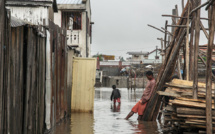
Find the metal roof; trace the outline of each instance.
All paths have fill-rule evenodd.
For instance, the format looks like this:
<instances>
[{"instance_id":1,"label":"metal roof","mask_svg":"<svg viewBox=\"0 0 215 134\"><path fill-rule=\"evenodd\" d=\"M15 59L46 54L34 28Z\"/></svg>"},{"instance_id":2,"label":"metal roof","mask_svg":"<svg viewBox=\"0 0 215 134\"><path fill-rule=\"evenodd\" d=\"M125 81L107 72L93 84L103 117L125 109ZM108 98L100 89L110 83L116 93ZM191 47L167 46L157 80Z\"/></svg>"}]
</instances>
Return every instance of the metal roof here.
<instances>
[{"instance_id":1,"label":"metal roof","mask_svg":"<svg viewBox=\"0 0 215 134\"><path fill-rule=\"evenodd\" d=\"M22 20L19 19L12 16L11 17L11 27L18 27L28 24Z\"/></svg>"},{"instance_id":2,"label":"metal roof","mask_svg":"<svg viewBox=\"0 0 215 134\"><path fill-rule=\"evenodd\" d=\"M82 4L82 0L57 0L57 4Z\"/></svg>"}]
</instances>

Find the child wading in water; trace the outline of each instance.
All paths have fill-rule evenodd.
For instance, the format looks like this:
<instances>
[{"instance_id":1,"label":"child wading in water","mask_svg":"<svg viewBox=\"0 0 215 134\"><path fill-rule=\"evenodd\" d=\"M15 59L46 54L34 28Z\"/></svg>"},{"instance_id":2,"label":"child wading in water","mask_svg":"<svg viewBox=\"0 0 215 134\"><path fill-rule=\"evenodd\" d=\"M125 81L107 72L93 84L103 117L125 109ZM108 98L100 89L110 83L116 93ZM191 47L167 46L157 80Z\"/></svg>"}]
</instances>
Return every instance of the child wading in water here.
<instances>
[{"instance_id":1,"label":"child wading in water","mask_svg":"<svg viewBox=\"0 0 215 134\"><path fill-rule=\"evenodd\" d=\"M110 98L112 102L113 98L114 100L114 105L116 102L117 101L120 105L121 101L120 102L121 95L119 90L118 88L117 90L115 85L112 86L113 90Z\"/></svg>"}]
</instances>

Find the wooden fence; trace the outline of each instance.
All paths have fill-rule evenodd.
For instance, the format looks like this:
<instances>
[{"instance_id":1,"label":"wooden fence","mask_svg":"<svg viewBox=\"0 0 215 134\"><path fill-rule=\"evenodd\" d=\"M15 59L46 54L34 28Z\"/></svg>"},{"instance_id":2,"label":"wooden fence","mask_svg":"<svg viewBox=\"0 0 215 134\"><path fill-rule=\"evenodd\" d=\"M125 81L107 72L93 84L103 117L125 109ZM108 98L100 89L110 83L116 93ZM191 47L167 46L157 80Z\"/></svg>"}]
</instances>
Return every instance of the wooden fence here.
<instances>
[{"instance_id":1,"label":"wooden fence","mask_svg":"<svg viewBox=\"0 0 215 134\"><path fill-rule=\"evenodd\" d=\"M6 17L5 38L3 49L3 62L0 63L3 68L3 73L0 74L3 79L3 88L1 96L2 106L0 104L2 111L0 111L2 123L0 123L0 133L17 133L30 134L43 133L46 127L45 118L49 117L52 127L68 114L67 100L70 98L71 94L67 94L67 56L66 31L60 28L52 22L49 22L48 27L25 24L25 22L8 17L7 19ZM46 96L49 89L46 86L46 71L47 67L46 62L47 58L47 45L51 48L51 54L49 58L51 59L51 68L50 66L51 74L51 98ZM48 107L46 102L51 102L51 107ZM50 32L50 38L47 38L46 33ZM48 110L52 111L50 115L46 113ZM7 16L10 16L10 12L7 12ZM47 40L49 40L51 44L47 44Z\"/></svg>"}]
</instances>

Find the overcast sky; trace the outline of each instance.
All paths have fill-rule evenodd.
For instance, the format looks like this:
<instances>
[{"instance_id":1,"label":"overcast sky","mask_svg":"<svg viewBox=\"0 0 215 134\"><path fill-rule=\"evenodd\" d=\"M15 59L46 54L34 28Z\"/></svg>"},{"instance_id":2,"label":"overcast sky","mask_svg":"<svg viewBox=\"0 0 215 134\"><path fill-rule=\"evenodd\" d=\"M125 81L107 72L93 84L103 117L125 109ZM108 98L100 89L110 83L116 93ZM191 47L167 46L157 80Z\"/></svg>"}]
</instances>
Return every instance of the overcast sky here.
<instances>
[{"instance_id":1,"label":"overcast sky","mask_svg":"<svg viewBox=\"0 0 215 134\"><path fill-rule=\"evenodd\" d=\"M147 26L147 24L150 24L160 28L160 27L164 27L166 19L171 23L171 18L163 17L160 15L165 14L172 14L172 10L177 3L179 10L179 16L182 10L181 7L181 0L91 0L92 16L92 21L96 23L93 26L93 40L91 48L92 55L98 53L98 52L103 54L121 56L126 57L130 57L126 53L129 51L150 51L154 50L157 45L160 49L160 42L156 39L159 38L164 37L164 34L158 31ZM204 44L208 42L202 37L200 44ZM207 25L204 27L208 27Z\"/></svg>"}]
</instances>

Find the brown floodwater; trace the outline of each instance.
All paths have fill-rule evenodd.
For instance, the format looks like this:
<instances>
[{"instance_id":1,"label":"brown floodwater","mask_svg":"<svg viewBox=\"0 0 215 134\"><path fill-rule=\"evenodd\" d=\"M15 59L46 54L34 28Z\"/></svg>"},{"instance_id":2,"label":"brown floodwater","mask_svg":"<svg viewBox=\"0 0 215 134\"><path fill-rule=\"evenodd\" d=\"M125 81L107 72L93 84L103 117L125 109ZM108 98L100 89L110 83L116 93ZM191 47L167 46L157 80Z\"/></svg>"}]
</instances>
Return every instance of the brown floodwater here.
<instances>
[{"instance_id":1,"label":"brown floodwater","mask_svg":"<svg viewBox=\"0 0 215 134\"><path fill-rule=\"evenodd\" d=\"M63 121L55 127L55 129L50 133L53 134L143 134L158 134L163 133L161 127L162 125L158 122L149 122L137 121L138 114L133 115L129 120L125 120L122 118L125 118L132 108L141 97L142 93L143 93L143 89L136 89L135 93L125 88L121 88L120 90L121 94L121 105L116 104L115 106L110 100L110 97L112 90L111 88L96 88L95 90L94 113L72 113L71 118L67 119Z\"/></svg>"}]
</instances>

